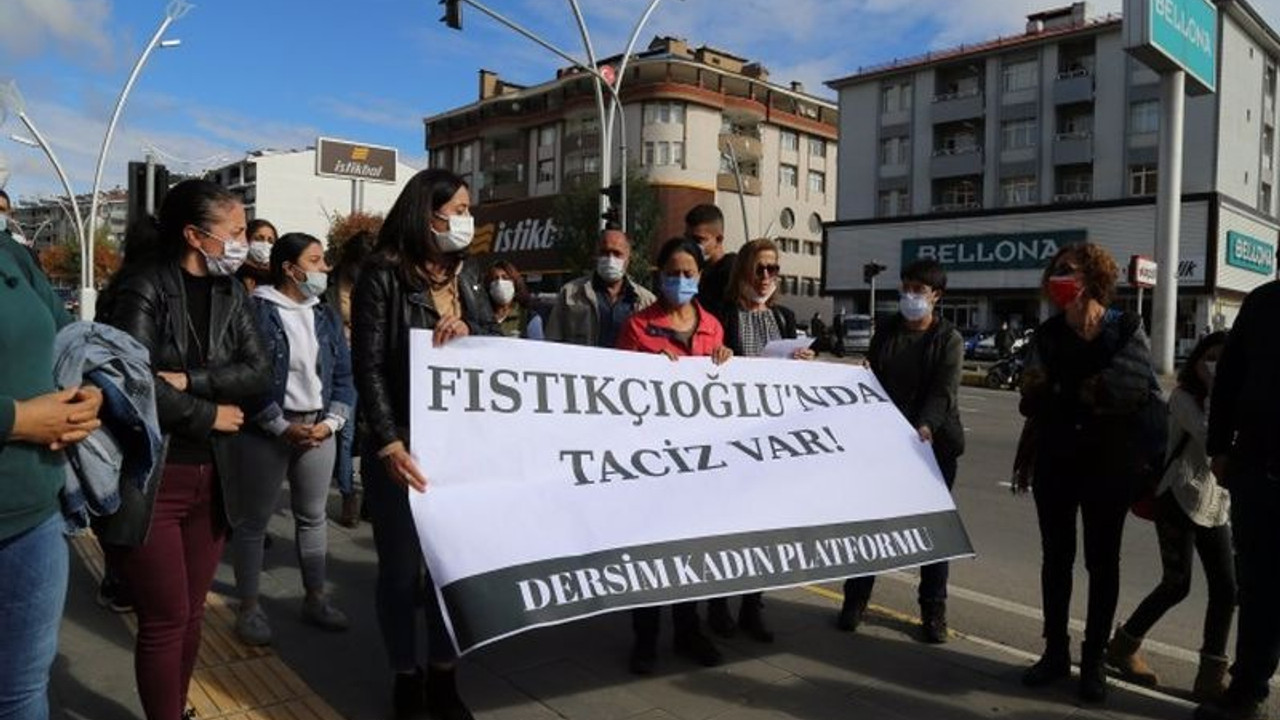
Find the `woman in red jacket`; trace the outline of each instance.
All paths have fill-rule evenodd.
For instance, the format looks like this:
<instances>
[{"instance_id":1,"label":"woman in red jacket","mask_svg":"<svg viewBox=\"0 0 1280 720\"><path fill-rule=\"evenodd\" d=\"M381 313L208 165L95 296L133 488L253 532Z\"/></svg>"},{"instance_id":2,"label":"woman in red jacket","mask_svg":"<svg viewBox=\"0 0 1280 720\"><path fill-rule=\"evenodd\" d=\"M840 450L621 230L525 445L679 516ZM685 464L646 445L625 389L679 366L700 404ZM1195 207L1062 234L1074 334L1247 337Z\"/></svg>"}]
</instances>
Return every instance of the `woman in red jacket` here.
<instances>
[{"instance_id":1,"label":"woman in red jacket","mask_svg":"<svg viewBox=\"0 0 1280 720\"><path fill-rule=\"evenodd\" d=\"M617 343L619 349L664 354L673 361L685 356L709 356L718 365L732 357L732 352L724 343L724 331L718 320L699 305L695 298L705 262L697 242L679 236L666 242L660 252L657 263L660 275L658 301L629 318L620 331ZM695 602L684 602L672 606L675 631L674 647L676 652L706 666L717 666L722 660L721 653L702 631ZM637 674L652 674L656 663L656 648L660 622L660 606L633 609L632 618L635 641L630 660L630 670Z\"/></svg>"}]
</instances>

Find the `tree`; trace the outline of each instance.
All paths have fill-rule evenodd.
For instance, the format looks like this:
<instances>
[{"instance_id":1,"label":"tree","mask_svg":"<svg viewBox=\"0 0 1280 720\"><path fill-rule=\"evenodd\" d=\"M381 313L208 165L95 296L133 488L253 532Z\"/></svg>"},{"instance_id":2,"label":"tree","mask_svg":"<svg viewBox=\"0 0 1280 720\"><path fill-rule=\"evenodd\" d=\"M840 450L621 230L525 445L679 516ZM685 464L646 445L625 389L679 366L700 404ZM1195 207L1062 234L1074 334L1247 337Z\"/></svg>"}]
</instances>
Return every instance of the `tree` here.
<instances>
[{"instance_id":1,"label":"tree","mask_svg":"<svg viewBox=\"0 0 1280 720\"><path fill-rule=\"evenodd\" d=\"M341 257L341 251L344 244L352 237L361 232L369 232L375 239L381 228L384 219L383 215L356 211L346 215L336 213L332 216L329 230L327 236L329 256L333 258Z\"/></svg>"},{"instance_id":2,"label":"tree","mask_svg":"<svg viewBox=\"0 0 1280 720\"><path fill-rule=\"evenodd\" d=\"M594 269L596 248L600 233L600 189L592 177L560 195L554 204L553 217L559 232L559 248L565 267L575 274L582 274ZM649 248L653 245L660 221L660 212L656 191L649 182L645 169L633 164L628 169L627 193L628 207L626 230L633 246L629 274L638 279L646 278L651 267Z\"/></svg>"},{"instance_id":3,"label":"tree","mask_svg":"<svg viewBox=\"0 0 1280 720\"><path fill-rule=\"evenodd\" d=\"M67 237L40 252L39 256L41 265L46 274L55 285L66 286L79 286L81 267L81 252L78 241L73 237ZM94 246L94 282L99 287L104 286L121 265L121 256L118 244L112 239L108 228L102 227L97 230Z\"/></svg>"}]
</instances>

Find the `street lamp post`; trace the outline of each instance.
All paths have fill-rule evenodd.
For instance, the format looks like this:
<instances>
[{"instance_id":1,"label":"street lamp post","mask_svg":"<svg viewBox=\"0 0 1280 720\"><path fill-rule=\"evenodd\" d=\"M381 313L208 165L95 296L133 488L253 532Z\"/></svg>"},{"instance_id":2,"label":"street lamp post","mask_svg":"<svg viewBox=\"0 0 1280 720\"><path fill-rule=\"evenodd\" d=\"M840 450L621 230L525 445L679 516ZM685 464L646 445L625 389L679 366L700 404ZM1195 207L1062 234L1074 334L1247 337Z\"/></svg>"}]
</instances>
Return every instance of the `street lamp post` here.
<instances>
[{"instance_id":1,"label":"street lamp post","mask_svg":"<svg viewBox=\"0 0 1280 720\"><path fill-rule=\"evenodd\" d=\"M632 32L613 83L600 72L588 29L576 0L569 1L582 38L587 58L586 63L557 47L534 33L475 0L453 0L446 5L456 6L458 2L463 2L536 43L592 76L594 80L600 135L600 188L608 188L612 181L612 131L614 114L620 117L621 143L621 175L620 218L625 230L627 215L627 165L625 120L620 95L621 88L627 63L643 27L661 0L651 0ZM607 198L602 194L600 199L601 225L603 230ZM606 90L612 99L607 112L604 97ZM449 26L460 28L460 19L455 17Z\"/></svg>"},{"instance_id":2,"label":"street lamp post","mask_svg":"<svg viewBox=\"0 0 1280 720\"><path fill-rule=\"evenodd\" d=\"M91 193L88 234L82 241L81 293L80 314L82 319L92 319L96 302L96 290L94 282L93 252L98 219L97 215L98 197L103 173L116 125L131 90L143 67L157 46L168 48L177 47L181 42L177 40L160 40L164 33L172 23L190 11L195 6L185 0L171 0L167 7L165 16L136 62L119 96L106 130L98 159Z\"/></svg>"}]
</instances>

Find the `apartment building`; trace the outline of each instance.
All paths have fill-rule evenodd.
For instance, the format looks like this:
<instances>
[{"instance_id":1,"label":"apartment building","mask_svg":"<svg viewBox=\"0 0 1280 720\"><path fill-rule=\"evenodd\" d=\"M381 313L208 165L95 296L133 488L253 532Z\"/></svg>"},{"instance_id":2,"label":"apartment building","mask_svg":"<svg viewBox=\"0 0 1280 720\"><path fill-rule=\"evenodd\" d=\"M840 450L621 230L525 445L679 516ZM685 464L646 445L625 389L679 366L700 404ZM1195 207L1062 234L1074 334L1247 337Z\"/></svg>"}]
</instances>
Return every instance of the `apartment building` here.
<instances>
[{"instance_id":1,"label":"apartment building","mask_svg":"<svg viewBox=\"0 0 1280 720\"><path fill-rule=\"evenodd\" d=\"M773 236L782 248L783 286L788 305L804 318L816 310L830 316L830 301L819 298L823 223L835 218L836 104L805 92L801 84L771 84L766 67L710 46L690 48L685 41L665 36L631 58L621 81L622 124L616 130L611 167L639 166L655 190L662 213L657 238L681 234L683 213L698 203L716 203L726 217L726 245L733 251L751 237ZM553 222L555 199L572 188L599 186L600 130L592 77L570 67L545 83L528 87L511 84L490 71L480 70L478 101L424 119L431 165L453 169L471 184L479 248L532 274L537 287L550 290L568 278ZM602 59L601 65L617 70L621 57Z\"/></svg>"},{"instance_id":2,"label":"apartment building","mask_svg":"<svg viewBox=\"0 0 1280 720\"><path fill-rule=\"evenodd\" d=\"M1135 255L1155 257L1155 192L1163 176L1158 160L1161 113L1159 76L1125 52L1120 15L1091 18L1085 2L1028 16L1025 33L867 68L827 84L839 93L841 153L836 221L827 225L823 285L839 304L864 311L869 297L861 267L872 260L886 265L891 285L903 264L920 257L936 257L947 267L951 283L942 311L962 327L993 328L1003 320L1027 326L1048 315L1038 291L1041 269L1060 243L1087 240L1106 246L1123 266ZM1180 350L1209 328L1229 326L1245 293L1277 275L1276 79L1280 36L1243 0L1219 0L1217 94L1188 97L1185 106L1178 323ZM1126 289L1118 304L1135 307L1135 292ZM889 292L877 309L888 312L897 297Z\"/></svg>"}]
</instances>

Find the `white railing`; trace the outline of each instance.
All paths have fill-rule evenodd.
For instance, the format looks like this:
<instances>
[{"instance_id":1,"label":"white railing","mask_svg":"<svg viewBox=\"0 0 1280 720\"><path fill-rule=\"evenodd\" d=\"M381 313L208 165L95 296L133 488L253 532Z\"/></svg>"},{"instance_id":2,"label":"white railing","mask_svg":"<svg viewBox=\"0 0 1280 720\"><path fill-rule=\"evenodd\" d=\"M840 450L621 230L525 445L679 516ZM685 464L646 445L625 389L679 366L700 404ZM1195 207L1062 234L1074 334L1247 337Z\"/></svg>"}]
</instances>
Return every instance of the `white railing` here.
<instances>
[{"instance_id":1,"label":"white railing","mask_svg":"<svg viewBox=\"0 0 1280 720\"><path fill-rule=\"evenodd\" d=\"M1058 80L1064 80L1082 77L1089 77L1092 73L1088 68L1082 67L1078 67L1076 68L1059 72L1056 76Z\"/></svg>"},{"instance_id":2,"label":"white railing","mask_svg":"<svg viewBox=\"0 0 1280 720\"><path fill-rule=\"evenodd\" d=\"M1075 193L1059 193L1054 195L1053 199L1055 203L1084 202L1091 200L1091 192L1077 192Z\"/></svg>"},{"instance_id":3,"label":"white railing","mask_svg":"<svg viewBox=\"0 0 1280 720\"><path fill-rule=\"evenodd\" d=\"M974 89L952 91L952 92L935 94L932 99L934 103L963 99L980 96L982 92L981 88L972 88Z\"/></svg>"},{"instance_id":4,"label":"white railing","mask_svg":"<svg viewBox=\"0 0 1280 720\"><path fill-rule=\"evenodd\" d=\"M1074 131L1072 132L1063 132L1055 134L1055 141L1061 141L1086 140L1092 137L1092 131Z\"/></svg>"},{"instance_id":5,"label":"white railing","mask_svg":"<svg viewBox=\"0 0 1280 720\"><path fill-rule=\"evenodd\" d=\"M957 156L978 153L982 153L982 146L978 145L967 145L963 146L944 147L933 150L933 157Z\"/></svg>"}]
</instances>

